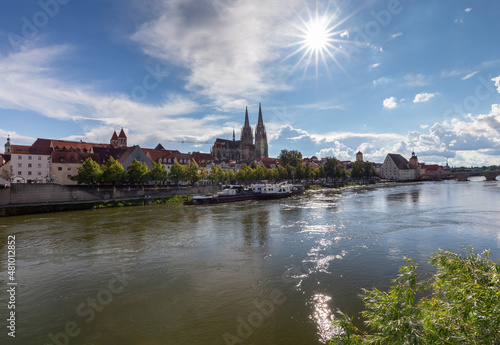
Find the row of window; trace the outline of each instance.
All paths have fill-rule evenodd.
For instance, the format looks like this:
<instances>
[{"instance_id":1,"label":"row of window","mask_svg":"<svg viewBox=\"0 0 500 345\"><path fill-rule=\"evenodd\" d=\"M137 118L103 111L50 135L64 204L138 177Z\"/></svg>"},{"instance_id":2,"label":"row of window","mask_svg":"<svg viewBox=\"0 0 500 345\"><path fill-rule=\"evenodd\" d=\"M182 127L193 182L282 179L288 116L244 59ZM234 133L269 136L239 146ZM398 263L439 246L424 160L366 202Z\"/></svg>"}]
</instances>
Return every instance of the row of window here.
<instances>
[{"instance_id":1,"label":"row of window","mask_svg":"<svg viewBox=\"0 0 500 345\"><path fill-rule=\"evenodd\" d=\"M18 155L17 157L20 161L21 159L22 161L23 157L22 155ZM33 156L27 156L28 161L29 160L32 160L33 158ZM42 156L37 156L37 160L42 160ZM50 156L49 157L48 155L47 160L50 160Z\"/></svg>"},{"instance_id":2,"label":"row of window","mask_svg":"<svg viewBox=\"0 0 500 345\"><path fill-rule=\"evenodd\" d=\"M28 171L27 174L28 176L32 176L33 175L32 171ZM42 174L39 170L37 173L38 176L42 176ZM18 175L21 176L22 174L22 172L20 171L18 171Z\"/></svg>"},{"instance_id":3,"label":"row of window","mask_svg":"<svg viewBox=\"0 0 500 345\"><path fill-rule=\"evenodd\" d=\"M175 157L173 160L170 158L166 159L168 158L159 158L159 163L171 163L173 162L171 161L175 162L176 161ZM184 164L188 163L188 159L182 159L178 160L182 165L182 163ZM168 159L168 162L167 161Z\"/></svg>"},{"instance_id":4,"label":"row of window","mask_svg":"<svg viewBox=\"0 0 500 345\"><path fill-rule=\"evenodd\" d=\"M29 162L27 165L28 168L31 168L32 166L31 162L30 164ZM22 168L22 163L18 163L18 168ZM42 168L42 164L38 164L38 168Z\"/></svg>"}]
</instances>

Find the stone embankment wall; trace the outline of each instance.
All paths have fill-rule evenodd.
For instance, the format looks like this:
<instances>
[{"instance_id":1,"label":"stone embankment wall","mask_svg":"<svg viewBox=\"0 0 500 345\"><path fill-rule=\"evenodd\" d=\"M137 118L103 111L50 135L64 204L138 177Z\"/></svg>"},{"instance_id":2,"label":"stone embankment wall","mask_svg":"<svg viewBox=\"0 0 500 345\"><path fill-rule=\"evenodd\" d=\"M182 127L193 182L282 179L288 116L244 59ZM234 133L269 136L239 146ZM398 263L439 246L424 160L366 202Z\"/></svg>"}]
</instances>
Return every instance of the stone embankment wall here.
<instances>
[{"instance_id":1,"label":"stone embankment wall","mask_svg":"<svg viewBox=\"0 0 500 345\"><path fill-rule=\"evenodd\" d=\"M151 200L172 197L178 195L187 196L201 194L210 194L219 191L219 186L168 187L132 186L117 187L107 186L68 186L53 184L13 184L11 188L4 188L0 189L0 216L5 216L21 214L56 211L60 210L84 208L91 204L115 200L140 199Z\"/></svg>"}]
</instances>

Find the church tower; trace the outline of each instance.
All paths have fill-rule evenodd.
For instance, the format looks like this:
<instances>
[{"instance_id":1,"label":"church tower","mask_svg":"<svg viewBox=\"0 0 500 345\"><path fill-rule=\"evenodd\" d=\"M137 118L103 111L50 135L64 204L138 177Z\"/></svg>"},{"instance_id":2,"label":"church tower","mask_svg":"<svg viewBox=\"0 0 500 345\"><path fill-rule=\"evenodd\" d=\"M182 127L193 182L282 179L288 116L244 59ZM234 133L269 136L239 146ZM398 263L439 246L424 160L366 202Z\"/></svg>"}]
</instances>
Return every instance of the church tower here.
<instances>
[{"instance_id":1,"label":"church tower","mask_svg":"<svg viewBox=\"0 0 500 345\"><path fill-rule=\"evenodd\" d=\"M5 149L4 154L11 154L11 147L10 138L8 135L7 141L5 145Z\"/></svg>"},{"instance_id":2,"label":"church tower","mask_svg":"<svg viewBox=\"0 0 500 345\"><path fill-rule=\"evenodd\" d=\"M356 162L363 162L363 153L360 151L359 150L356 154Z\"/></svg>"},{"instance_id":3,"label":"church tower","mask_svg":"<svg viewBox=\"0 0 500 345\"><path fill-rule=\"evenodd\" d=\"M256 158L268 158L268 148L267 137L262 115L261 105L259 102L259 110L258 121L255 132L255 154Z\"/></svg>"},{"instance_id":4,"label":"church tower","mask_svg":"<svg viewBox=\"0 0 500 345\"><path fill-rule=\"evenodd\" d=\"M245 118L245 122L242 128L241 133L241 159L245 160L254 159L254 151L253 138L252 129L249 123L248 113L248 109L246 108Z\"/></svg>"},{"instance_id":5,"label":"church tower","mask_svg":"<svg viewBox=\"0 0 500 345\"><path fill-rule=\"evenodd\" d=\"M418 158L415 154L415 152L412 152L412 156L409 161L410 165L411 166L418 171L419 166L418 165Z\"/></svg>"},{"instance_id":6,"label":"church tower","mask_svg":"<svg viewBox=\"0 0 500 345\"><path fill-rule=\"evenodd\" d=\"M110 140L110 145L117 146L118 146L118 136L115 130L114 132L111 139Z\"/></svg>"},{"instance_id":7,"label":"church tower","mask_svg":"<svg viewBox=\"0 0 500 345\"><path fill-rule=\"evenodd\" d=\"M124 128L122 128L118 136L118 146L123 147L127 147L127 137L123 129Z\"/></svg>"}]
</instances>

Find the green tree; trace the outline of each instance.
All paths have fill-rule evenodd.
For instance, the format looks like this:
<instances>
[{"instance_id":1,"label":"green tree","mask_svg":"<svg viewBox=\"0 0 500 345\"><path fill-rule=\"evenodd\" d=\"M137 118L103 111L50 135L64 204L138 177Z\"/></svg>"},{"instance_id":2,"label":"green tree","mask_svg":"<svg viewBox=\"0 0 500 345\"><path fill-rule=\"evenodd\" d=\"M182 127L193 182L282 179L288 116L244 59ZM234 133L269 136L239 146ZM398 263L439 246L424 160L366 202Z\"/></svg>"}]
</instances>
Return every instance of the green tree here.
<instances>
[{"instance_id":1,"label":"green tree","mask_svg":"<svg viewBox=\"0 0 500 345\"><path fill-rule=\"evenodd\" d=\"M288 165L295 167L300 164L301 164L302 160L302 155L299 151L295 150L291 150L289 151L285 149L280 151L281 152L278 158L280 166L285 167Z\"/></svg>"},{"instance_id":2,"label":"green tree","mask_svg":"<svg viewBox=\"0 0 500 345\"><path fill-rule=\"evenodd\" d=\"M191 162L187 167L185 171L185 173L184 180L188 181L192 183L193 183L197 182L200 178L198 170L198 167L195 162Z\"/></svg>"},{"instance_id":3,"label":"green tree","mask_svg":"<svg viewBox=\"0 0 500 345\"><path fill-rule=\"evenodd\" d=\"M184 179L185 173L185 168L179 164L180 163L176 161L172 166L169 173L168 174L168 179L174 183L175 184L177 184Z\"/></svg>"},{"instance_id":4,"label":"green tree","mask_svg":"<svg viewBox=\"0 0 500 345\"><path fill-rule=\"evenodd\" d=\"M134 159L134 160L128 168L127 171L126 176L127 174L127 180L131 183L138 183L142 184L150 179L149 169L146 163L138 161L139 160Z\"/></svg>"},{"instance_id":5,"label":"green tree","mask_svg":"<svg viewBox=\"0 0 500 345\"><path fill-rule=\"evenodd\" d=\"M284 180L288 179L288 173L287 169L283 166L281 166L278 168L278 172L279 178L280 180Z\"/></svg>"},{"instance_id":6,"label":"green tree","mask_svg":"<svg viewBox=\"0 0 500 345\"><path fill-rule=\"evenodd\" d=\"M213 165L212 164L211 169L208 175L208 179L213 183L217 183L217 182L221 181L222 174L222 170L220 167Z\"/></svg>"},{"instance_id":7,"label":"green tree","mask_svg":"<svg viewBox=\"0 0 500 345\"><path fill-rule=\"evenodd\" d=\"M422 274L418 272L418 266L411 257L407 259L408 264L402 267L394 285L386 293L377 289L365 290L362 297L366 309L361 313L368 330L361 334L354 325L351 318L341 312L333 323L337 330L342 330L329 344L500 344L500 263L489 259L490 254L487 250L480 255L468 249L463 255L454 251L440 250L431 257L429 263L436 268L437 272L426 279L421 279Z\"/></svg>"},{"instance_id":8,"label":"green tree","mask_svg":"<svg viewBox=\"0 0 500 345\"><path fill-rule=\"evenodd\" d=\"M104 182L109 183L116 185L124 182L126 178L126 174L124 169L121 163L117 161L111 156L106 163L102 168L102 178Z\"/></svg>"},{"instance_id":9,"label":"green tree","mask_svg":"<svg viewBox=\"0 0 500 345\"><path fill-rule=\"evenodd\" d=\"M199 180L204 180L207 176L208 174L204 167L200 167L199 172Z\"/></svg>"},{"instance_id":10,"label":"green tree","mask_svg":"<svg viewBox=\"0 0 500 345\"><path fill-rule=\"evenodd\" d=\"M327 157L324 166L325 170L326 178L334 179L337 177L338 171L338 167L339 163L338 159L337 159L333 157Z\"/></svg>"},{"instance_id":11,"label":"green tree","mask_svg":"<svg viewBox=\"0 0 500 345\"><path fill-rule=\"evenodd\" d=\"M151 171L151 179L156 182L164 182L167 178L167 171L166 166L160 163L153 162L152 168Z\"/></svg>"},{"instance_id":12,"label":"green tree","mask_svg":"<svg viewBox=\"0 0 500 345\"><path fill-rule=\"evenodd\" d=\"M372 163L368 162L354 162L352 170L350 175L354 178L370 178L378 175Z\"/></svg>"},{"instance_id":13,"label":"green tree","mask_svg":"<svg viewBox=\"0 0 500 345\"><path fill-rule=\"evenodd\" d=\"M71 180L75 181L79 184L86 184L93 185L100 181L102 176L102 170L98 163L89 157L83 162L82 166L78 168L78 174L70 177Z\"/></svg>"}]
</instances>

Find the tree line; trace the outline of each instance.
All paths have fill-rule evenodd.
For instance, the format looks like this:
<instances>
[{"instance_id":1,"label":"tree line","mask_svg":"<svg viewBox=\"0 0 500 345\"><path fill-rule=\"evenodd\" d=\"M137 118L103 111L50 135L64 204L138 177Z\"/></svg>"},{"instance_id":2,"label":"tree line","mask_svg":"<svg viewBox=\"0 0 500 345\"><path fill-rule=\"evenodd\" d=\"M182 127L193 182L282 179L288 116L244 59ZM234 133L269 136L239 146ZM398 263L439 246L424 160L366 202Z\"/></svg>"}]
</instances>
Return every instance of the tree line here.
<instances>
[{"instance_id":1,"label":"tree line","mask_svg":"<svg viewBox=\"0 0 500 345\"><path fill-rule=\"evenodd\" d=\"M163 183L167 181L177 184L182 181L192 183L206 179L213 183L250 182L265 180L276 182L286 180L312 180L321 179L326 181L337 182L343 181L349 176L357 179L361 178L368 179L378 175L371 163L367 162L355 162L351 172L346 171L335 157L327 157L324 164L314 169L309 161L303 162L302 155L299 151L282 150L278 158L280 167L274 168L266 168L254 162L247 164L243 163L237 171L225 170L217 166L212 166L209 172L202 167L198 167L193 161L185 167L175 162L168 173L164 164L154 162L151 171L146 163L134 160L127 170L117 161L112 157L102 166L88 157L78 169L78 174L69 178L80 184L86 184L93 185L97 183L103 183L116 185L125 183L142 184L151 181L158 183Z\"/></svg>"}]
</instances>

